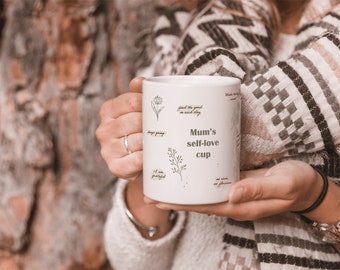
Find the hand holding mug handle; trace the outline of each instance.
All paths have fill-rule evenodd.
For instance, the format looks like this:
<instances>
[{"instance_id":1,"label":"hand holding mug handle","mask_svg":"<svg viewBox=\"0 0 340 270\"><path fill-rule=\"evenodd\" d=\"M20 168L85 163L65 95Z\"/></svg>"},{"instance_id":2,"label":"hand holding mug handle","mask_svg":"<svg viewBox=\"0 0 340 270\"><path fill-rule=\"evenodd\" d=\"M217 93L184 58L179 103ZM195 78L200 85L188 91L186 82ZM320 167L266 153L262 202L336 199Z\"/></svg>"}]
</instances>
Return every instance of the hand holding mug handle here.
<instances>
[{"instance_id":1,"label":"hand holding mug handle","mask_svg":"<svg viewBox=\"0 0 340 270\"><path fill-rule=\"evenodd\" d=\"M142 84L143 78L139 77L132 79L129 86L130 91L107 101L101 106L100 113L100 124L96 131L96 135L101 147L101 154L108 166L110 170L114 175L127 180L133 181L142 179L142 115Z\"/></svg>"}]
</instances>

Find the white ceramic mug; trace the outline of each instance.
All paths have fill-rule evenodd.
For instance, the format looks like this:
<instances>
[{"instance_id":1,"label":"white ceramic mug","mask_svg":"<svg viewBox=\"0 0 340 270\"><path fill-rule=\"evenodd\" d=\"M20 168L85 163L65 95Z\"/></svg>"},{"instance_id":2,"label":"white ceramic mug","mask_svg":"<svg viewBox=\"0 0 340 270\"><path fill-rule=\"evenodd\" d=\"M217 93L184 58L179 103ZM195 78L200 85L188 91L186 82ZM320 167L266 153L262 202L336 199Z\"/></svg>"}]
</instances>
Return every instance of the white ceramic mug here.
<instances>
[{"instance_id":1,"label":"white ceramic mug","mask_svg":"<svg viewBox=\"0 0 340 270\"><path fill-rule=\"evenodd\" d=\"M227 191L231 184L239 179L240 119L241 101L240 96L240 80L236 78L217 76L159 76L145 79L143 83L143 175L144 194L148 197L161 202L180 204L206 204L222 202L227 200Z\"/></svg>"}]
</instances>

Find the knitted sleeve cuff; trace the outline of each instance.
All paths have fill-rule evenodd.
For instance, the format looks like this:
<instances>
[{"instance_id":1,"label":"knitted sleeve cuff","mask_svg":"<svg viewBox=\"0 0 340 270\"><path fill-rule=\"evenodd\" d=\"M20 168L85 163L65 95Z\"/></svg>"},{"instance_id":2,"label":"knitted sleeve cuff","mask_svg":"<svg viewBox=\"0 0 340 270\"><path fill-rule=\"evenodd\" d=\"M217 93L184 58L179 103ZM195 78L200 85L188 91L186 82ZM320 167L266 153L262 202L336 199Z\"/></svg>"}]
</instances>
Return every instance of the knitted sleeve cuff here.
<instances>
[{"instance_id":1,"label":"knitted sleeve cuff","mask_svg":"<svg viewBox=\"0 0 340 270\"><path fill-rule=\"evenodd\" d=\"M105 248L109 259L112 265L116 270L123 269L168 269L171 264L175 247L176 241L184 225L186 216L184 212L180 212L173 228L167 235L160 239L151 241L142 237L138 231L125 214L125 207L124 192L126 185L126 180L118 180L117 187L113 202L113 206L108 215L105 226L104 234Z\"/></svg>"}]
</instances>

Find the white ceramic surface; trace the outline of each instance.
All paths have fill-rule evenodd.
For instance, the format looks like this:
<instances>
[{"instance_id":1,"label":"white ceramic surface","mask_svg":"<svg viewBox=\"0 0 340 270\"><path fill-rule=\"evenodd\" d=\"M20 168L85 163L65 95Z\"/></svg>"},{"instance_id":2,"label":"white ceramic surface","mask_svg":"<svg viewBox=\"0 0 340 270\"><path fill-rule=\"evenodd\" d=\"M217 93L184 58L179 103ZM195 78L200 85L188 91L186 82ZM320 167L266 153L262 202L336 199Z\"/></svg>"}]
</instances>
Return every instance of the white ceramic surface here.
<instances>
[{"instance_id":1,"label":"white ceramic surface","mask_svg":"<svg viewBox=\"0 0 340 270\"><path fill-rule=\"evenodd\" d=\"M215 76L159 76L143 80L143 167L144 195L158 201L180 204L208 204L226 201L228 189L233 182L239 179L240 120L240 81L234 78Z\"/></svg>"}]
</instances>

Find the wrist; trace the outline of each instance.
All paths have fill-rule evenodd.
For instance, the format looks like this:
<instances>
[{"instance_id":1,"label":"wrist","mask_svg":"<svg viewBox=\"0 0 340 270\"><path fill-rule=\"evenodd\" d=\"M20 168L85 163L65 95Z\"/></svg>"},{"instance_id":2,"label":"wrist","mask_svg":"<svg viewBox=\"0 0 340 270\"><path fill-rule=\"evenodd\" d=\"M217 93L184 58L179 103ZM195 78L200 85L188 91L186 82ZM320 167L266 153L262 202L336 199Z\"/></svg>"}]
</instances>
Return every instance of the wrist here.
<instances>
[{"instance_id":1,"label":"wrist","mask_svg":"<svg viewBox=\"0 0 340 270\"><path fill-rule=\"evenodd\" d=\"M334 245L338 252L340 249L340 198L340 187L333 182L329 180L327 176L321 171L317 170L319 174L323 181L324 185L322 190L318 198L312 205L316 207L310 207L306 209L309 211L300 211L301 214L309 220L313 234L320 240Z\"/></svg>"},{"instance_id":2,"label":"wrist","mask_svg":"<svg viewBox=\"0 0 340 270\"><path fill-rule=\"evenodd\" d=\"M175 221L175 215L169 211L160 209L151 204L144 203L144 199L142 181L136 182L130 182L128 183L125 191L126 213L130 220L141 234L145 238L155 240L160 238L167 234L172 228Z\"/></svg>"},{"instance_id":3,"label":"wrist","mask_svg":"<svg viewBox=\"0 0 340 270\"><path fill-rule=\"evenodd\" d=\"M303 215L307 218L314 221L321 223L333 224L333 225L337 224L340 220L340 210L339 212L340 206L340 187L335 184L334 182L330 181L329 180L329 185L327 194L322 202L317 208L310 212Z\"/></svg>"},{"instance_id":4,"label":"wrist","mask_svg":"<svg viewBox=\"0 0 340 270\"><path fill-rule=\"evenodd\" d=\"M329 183L327 176L319 169L317 167L311 166L313 168L316 178L316 180L314 181L316 184L312 186L319 186L319 183L322 183L322 188L320 193L319 191L318 197L315 199L314 199L313 203L309 205L310 206L304 209L305 210L294 211L294 213L304 215L314 211L316 209L322 204L324 200L327 195L328 191Z\"/></svg>"},{"instance_id":5,"label":"wrist","mask_svg":"<svg viewBox=\"0 0 340 270\"><path fill-rule=\"evenodd\" d=\"M135 226L144 237L145 238L153 239L153 240L157 239L161 237L171 230L171 229L177 218L177 212L173 211L170 211L167 224L164 225L166 226L147 226L138 221L132 214L129 210L130 209L126 208L125 213L129 219Z\"/></svg>"}]
</instances>

